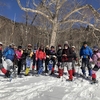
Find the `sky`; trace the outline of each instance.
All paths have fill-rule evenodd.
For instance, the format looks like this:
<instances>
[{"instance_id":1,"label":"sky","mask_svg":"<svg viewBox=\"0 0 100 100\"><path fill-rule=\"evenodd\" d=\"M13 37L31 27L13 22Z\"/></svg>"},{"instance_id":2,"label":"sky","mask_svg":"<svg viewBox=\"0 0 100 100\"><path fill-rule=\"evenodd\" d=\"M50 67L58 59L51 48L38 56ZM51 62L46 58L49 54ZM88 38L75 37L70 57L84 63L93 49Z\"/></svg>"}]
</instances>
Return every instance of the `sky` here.
<instances>
[{"instance_id":1,"label":"sky","mask_svg":"<svg viewBox=\"0 0 100 100\"><path fill-rule=\"evenodd\" d=\"M24 22L24 20L23 16L25 12L20 9L18 5L17 0L0 0L0 2L4 3L5 4L7 5L5 6L1 6L0 4L0 15L5 16L7 18L12 19L10 20L15 20L17 22ZM96 9L100 7L100 2L99 4L100 0L85 0L85 4L91 4L95 9L96 7ZM21 0L22 5L25 6L27 1L28 0ZM34 0L39 2L41 0Z\"/></svg>"}]
</instances>

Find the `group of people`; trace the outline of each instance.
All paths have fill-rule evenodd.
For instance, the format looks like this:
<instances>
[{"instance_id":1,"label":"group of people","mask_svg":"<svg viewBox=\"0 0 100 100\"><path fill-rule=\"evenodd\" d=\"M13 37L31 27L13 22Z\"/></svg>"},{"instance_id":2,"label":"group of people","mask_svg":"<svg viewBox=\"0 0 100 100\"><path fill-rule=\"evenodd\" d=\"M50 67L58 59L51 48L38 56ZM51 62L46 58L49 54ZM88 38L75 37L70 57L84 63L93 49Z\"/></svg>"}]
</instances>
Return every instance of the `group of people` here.
<instances>
[{"instance_id":1,"label":"group of people","mask_svg":"<svg viewBox=\"0 0 100 100\"><path fill-rule=\"evenodd\" d=\"M68 41L65 41L63 46L59 45L58 46L56 51L54 46L49 47L48 44L44 49L44 47L42 44L40 47L34 46L34 49L33 49L31 44L28 44L26 49L23 49L22 46L20 46L16 47L14 43L11 44L3 50L3 45L1 41L0 44L0 70L4 73L6 77L9 77L11 73L10 70L14 68L14 65L17 65L18 67L17 74L20 76L23 65L25 66L25 76L29 75L30 70L31 62L33 62L32 67L33 72L36 68L37 74L42 74L44 68L44 72L47 73L48 73L50 69L52 71L48 74L53 75L55 72L55 66L57 63L58 73L58 77L59 79L62 75L63 77L64 67L67 67L68 74L69 76L68 80L71 81L73 80L73 75L74 77L76 73L75 66L75 62L78 62L79 59L78 58L76 54L75 47L76 46L69 46ZM83 44L80 50L80 54L79 52L80 57L79 58L82 59L82 63L80 68L81 68L83 76L86 77L86 68L87 66L89 75L92 79L92 80L95 84L96 80L96 71L98 71L100 67L100 55L99 50L97 46L94 46L92 50L87 44L87 42L83 42ZM7 64L7 69L3 66L3 62L2 58L4 59ZM48 67L50 63L51 60L53 62L51 68L52 69L48 68ZM95 65L93 69L91 63L92 62L94 62ZM43 64L45 61L45 66L43 66Z\"/></svg>"}]
</instances>

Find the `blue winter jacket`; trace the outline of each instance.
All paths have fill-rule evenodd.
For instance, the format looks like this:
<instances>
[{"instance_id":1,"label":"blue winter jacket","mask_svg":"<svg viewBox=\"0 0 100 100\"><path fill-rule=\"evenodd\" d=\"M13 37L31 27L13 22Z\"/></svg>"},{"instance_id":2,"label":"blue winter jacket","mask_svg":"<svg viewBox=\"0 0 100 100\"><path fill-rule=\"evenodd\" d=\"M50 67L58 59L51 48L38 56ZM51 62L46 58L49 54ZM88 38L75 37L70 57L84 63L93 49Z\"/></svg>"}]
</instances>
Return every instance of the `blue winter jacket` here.
<instances>
[{"instance_id":1,"label":"blue winter jacket","mask_svg":"<svg viewBox=\"0 0 100 100\"><path fill-rule=\"evenodd\" d=\"M82 48L80 50L80 57L84 58L91 57L92 57L93 53L92 49L88 46L85 48L83 45Z\"/></svg>"},{"instance_id":2,"label":"blue winter jacket","mask_svg":"<svg viewBox=\"0 0 100 100\"><path fill-rule=\"evenodd\" d=\"M15 52L14 49L10 48L2 55L7 59L11 59L9 60L13 61L15 56Z\"/></svg>"}]
</instances>

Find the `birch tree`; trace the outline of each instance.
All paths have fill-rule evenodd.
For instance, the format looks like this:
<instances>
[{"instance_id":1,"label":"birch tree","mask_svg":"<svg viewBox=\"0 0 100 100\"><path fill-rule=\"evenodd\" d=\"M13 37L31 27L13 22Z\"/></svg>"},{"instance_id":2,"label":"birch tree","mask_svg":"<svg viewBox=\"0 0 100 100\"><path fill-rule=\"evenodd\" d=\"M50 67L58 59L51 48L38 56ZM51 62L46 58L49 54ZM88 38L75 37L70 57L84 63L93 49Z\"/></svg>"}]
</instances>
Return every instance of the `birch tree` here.
<instances>
[{"instance_id":1,"label":"birch tree","mask_svg":"<svg viewBox=\"0 0 100 100\"><path fill-rule=\"evenodd\" d=\"M89 14L85 11L88 10L90 10L94 18L96 18L96 20L99 20L100 19L100 15L98 11L97 11L90 5L80 5L80 4L78 1L76 4L76 0L41 0L41 5L37 5L39 4L34 2L38 0L32 0L33 2L34 7L33 8L29 7L26 7L22 6L21 0L17 0L19 6L23 11L35 13L42 15L45 18L50 22L51 25L52 23L52 28L51 37L50 46L53 45L55 46L56 42L57 32L58 34L59 29L65 25L65 24L74 23L81 23L85 25L89 25L91 27L95 30L100 31L100 30L97 26L96 24L91 23L91 20L88 21L88 16L85 16L87 15L83 13L85 13ZM95 33L93 33L95 37L96 37ZM78 17L79 16L81 17Z\"/></svg>"}]
</instances>

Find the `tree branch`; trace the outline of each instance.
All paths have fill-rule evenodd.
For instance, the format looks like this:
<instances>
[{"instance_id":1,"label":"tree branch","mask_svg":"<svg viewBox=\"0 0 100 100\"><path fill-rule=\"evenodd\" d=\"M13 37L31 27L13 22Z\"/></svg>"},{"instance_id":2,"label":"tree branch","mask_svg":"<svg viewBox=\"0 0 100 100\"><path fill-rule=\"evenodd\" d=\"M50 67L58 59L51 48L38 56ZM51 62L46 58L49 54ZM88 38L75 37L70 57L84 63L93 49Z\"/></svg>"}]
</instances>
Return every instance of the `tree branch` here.
<instances>
[{"instance_id":1,"label":"tree branch","mask_svg":"<svg viewBox=\"0 0 100 100\"><path fill-rule=\"evenodd\" d=\"M60 22L63 22L71 15L76 12L85 8L89 8L89 6L87 5L80 7L72 11L68 14L67 14L63 20Z\"/></svg>"},{"instance_id":2,"label":"tree branch","mask_svg":"<svg viewBox=\"0 0 100 100\"><path fill-rule=\"evenodd\" d=\"M34 10L29 8L22 7L21 2L20 4L20 0L17 0L19 6L23 11L30 12L37 13L42 15L46 18L51 22L53 23L53 21L49 16L38 10Z\"/></svg>"},{"instance_id":3,"label":"tree branch","mask_svg":"<svg viewBox=\"0 0 100 100\"><path fill-rule=\"evenodd\" d=\"M88 24L90 26L94 28L94 30L100 31L100 29L99 29L95 27L94 26L94 25L86 21L79 20L75 19L70 19L62 23L68 23L75 22L73 23L80 22L78 23Z\"/></svg>"}]
</instances>

